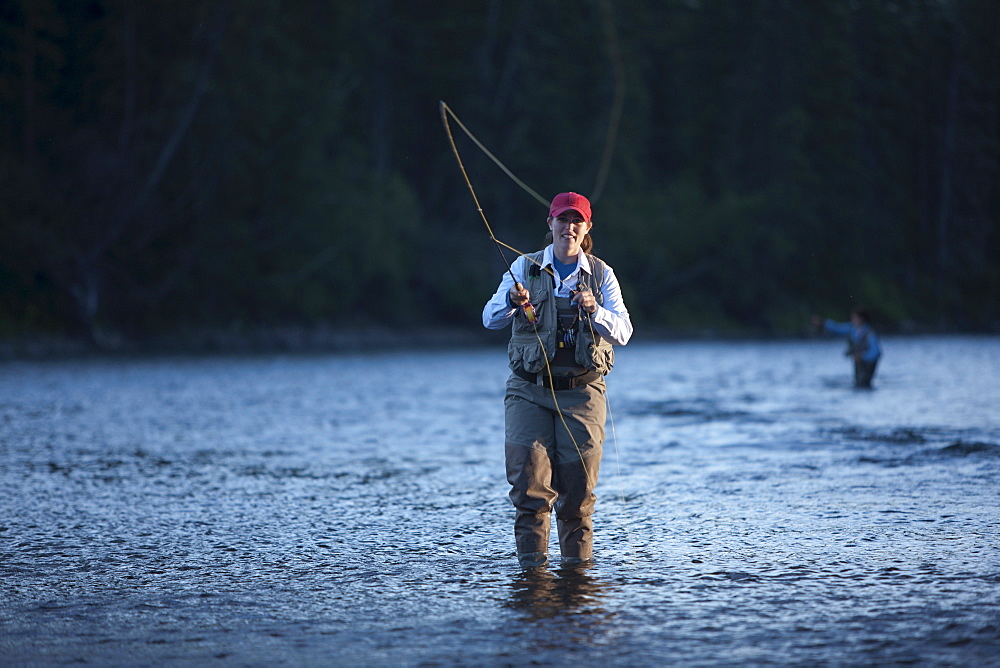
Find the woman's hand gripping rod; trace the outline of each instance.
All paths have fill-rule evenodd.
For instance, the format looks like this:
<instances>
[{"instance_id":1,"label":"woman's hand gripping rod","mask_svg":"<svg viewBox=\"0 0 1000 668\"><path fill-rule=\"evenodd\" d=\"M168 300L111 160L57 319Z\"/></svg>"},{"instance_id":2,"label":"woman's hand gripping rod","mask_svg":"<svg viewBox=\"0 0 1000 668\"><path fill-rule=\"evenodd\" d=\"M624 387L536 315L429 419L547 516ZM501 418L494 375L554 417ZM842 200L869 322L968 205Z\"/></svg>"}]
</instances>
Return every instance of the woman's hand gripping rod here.
<instances>
[{"instance_id":1,"label":"woman's hand gripping rod","mask_svg":"<svg viewBox=\"0 0 1000 668\"><path fill-rule=\"evenodd\" d=\"M537 314L533 305L530 301L530 294L528 290L524 288L522 284L515 279L508 266L508 270L514 280L514 284L510 290L508 297L509 302L514 306L522 309L529 323L534 324L537 319Z\"/></svg>"}]
</instances>

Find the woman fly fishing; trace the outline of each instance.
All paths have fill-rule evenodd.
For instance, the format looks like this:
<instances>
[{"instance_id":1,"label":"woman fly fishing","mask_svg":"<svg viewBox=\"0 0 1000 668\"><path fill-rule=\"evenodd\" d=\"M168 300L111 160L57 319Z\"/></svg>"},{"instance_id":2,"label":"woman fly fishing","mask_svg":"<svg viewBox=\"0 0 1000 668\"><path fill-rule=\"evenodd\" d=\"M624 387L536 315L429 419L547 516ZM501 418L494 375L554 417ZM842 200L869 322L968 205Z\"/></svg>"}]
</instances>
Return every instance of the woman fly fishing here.
<instances>
[{"instance_id":1,"label":"woman fly fishing","mask_svg":"<svg viewBox=\"0 0 1000 668\"><path fill-rule=\"evenodd\" d=\"M547 564L551 511L555 509L562 564L588 563L593 557L593 522L596 486L604 441L607 411L604 376L611 370L614 359L613 345L626 345L632 334L632 326L613 268L589 253L593 244L589 233L593 225L590 202L582 195L570 192L557 195L551 202L548 215L549 245L541 251L519 256L504 275L497 290L483 310L483 325L490 329L512 328L508 351L512 373L507 382L505 398L505 454L507 479L511 486L510 497L516 511L514 530L518 561L527 568Z\"/></svg>"}]
</instances>

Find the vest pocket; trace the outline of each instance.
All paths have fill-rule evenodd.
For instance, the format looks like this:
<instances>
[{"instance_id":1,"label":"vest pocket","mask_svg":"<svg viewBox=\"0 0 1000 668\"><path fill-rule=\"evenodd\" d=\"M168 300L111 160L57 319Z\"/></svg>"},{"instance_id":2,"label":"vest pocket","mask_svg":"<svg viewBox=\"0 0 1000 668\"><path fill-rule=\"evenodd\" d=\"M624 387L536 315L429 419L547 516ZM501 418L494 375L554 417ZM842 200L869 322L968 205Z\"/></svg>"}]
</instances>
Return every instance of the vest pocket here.
<instances>
[{"instance_id":1,"label":"vest pocket","mask_svg":"<svg viewBox=\"0 0 1000 668\"><path fill-rule=\"evenodd\" d=\"M598 336L596 342L592 338L589 331L585 331L584 335L578 341L576 355L577 362L584 367L605 375L611 371L614 361L614 350L612 345Z\"/></svg>"},{"instance_id":2,"label":"vest pocket","mask_svg":"<svg viewBox=\"0 0 1000 668\"><path fill-rule=\"evenodd\" d=\"M596 347L594 358L595 360L595 370L603 375L607 375L612 370L614 362L614 350L612 345L605 343Z\"/></svg>"},{"instance_id":3,"label":"vest pocket","mask_svg":"<svg viewBox=\"0 0 1000 668\"><path fill-rule=\"evenodd\" d=\"M542 347L536 338L534 341L511 341L508 347L509 358L511 363L511 368L520 368L530 373L536 373L542 370L545 366L545 357Z\"/></svg>"}]
</instances>

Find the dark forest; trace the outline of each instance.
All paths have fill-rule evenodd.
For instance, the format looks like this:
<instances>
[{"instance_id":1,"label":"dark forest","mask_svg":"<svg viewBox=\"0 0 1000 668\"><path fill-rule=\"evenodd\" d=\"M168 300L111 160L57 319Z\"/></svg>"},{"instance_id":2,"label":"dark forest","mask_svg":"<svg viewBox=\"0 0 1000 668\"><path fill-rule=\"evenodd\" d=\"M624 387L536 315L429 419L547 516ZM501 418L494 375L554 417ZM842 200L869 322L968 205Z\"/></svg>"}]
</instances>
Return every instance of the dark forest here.
<instances>
[{"instance_id":1,"label":"dark forest","mask_svg":"<svg viewBox=\"0 0 1000 668\"><path fill-rule=\"evenodd\" d=\"M440 112L441 100L512 173L545 198L572 189L594 201L594 252L616 268L638 335L798 336L813 312L844 320L851 305L866 303L883 331L1000 332L1000 4L993 0L636 0L329 1L211 0L194 1L8 0L0 4L0 338L65 337L105 349L219 331L239 336L281 327L359 334L373 330L480 329L480 312L504 270L448 143ZM497 237L526 253L543 246L546 209L452 124L474 190Z\"/></svg>"}]
</instances>

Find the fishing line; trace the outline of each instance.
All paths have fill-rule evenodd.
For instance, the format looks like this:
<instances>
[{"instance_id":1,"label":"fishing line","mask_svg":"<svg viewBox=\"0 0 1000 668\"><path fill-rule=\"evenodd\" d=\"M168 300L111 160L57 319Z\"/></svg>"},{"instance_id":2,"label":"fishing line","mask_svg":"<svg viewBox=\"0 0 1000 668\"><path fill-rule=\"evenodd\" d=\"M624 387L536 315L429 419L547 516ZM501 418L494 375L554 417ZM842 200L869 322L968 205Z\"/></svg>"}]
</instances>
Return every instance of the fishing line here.
<instances>
[{"instance_id":1,"label":"fishing line","mask_svg":"<svg viewBox=\"0 0 1000 668\"><path fill-rule=\"evenodd\" d=\"M609 419L611 424L612 438L614 449L617 475L619 482L619 490L622 506L624 512L623 523L623 528L626 540L632 555L632 562L635 563L637 557L637 553L631 535L629 528L630 517L628 512L621 469L619 449L617 439L617 433L609 396L605 390L605 401ZM593 327L593 319L589 315L586 319L590 329L592 340L596 341L598 336ZM588 289L593 292L593 285L587 285Z\"/></svg>"},{"instance_id":2,"label":"fishing line","mask_svg":"<svg viewBox=\"0 0 1000 668\"><path fill-rule=\"evenodd\" d=\"M535 264L565 286L570 277L564 279L558 278L552 268L544 266L528 254L498 239L490 225L476 194L455 142L448 119L449 114L471 140L516 183L544 206L549 204L544 198L518 178L476 138L444 101L440 101L440 108L443 125L455 158L481 218L504 263L511 278L515 285L522 289L521 284L512 273L512 263L508 263L506 256L503 251L504 247ZM554 377L548 357L543 355L553 403L563 426L573 443L589 483L595 488L597 482L592 476L578 443L568 425L564 413L559 404L554 386ZM612 427L612 431L622 503L626 510L624 487L621 473L616 430L609 400L605 391L605 401ZM538 331L537 316L533 306L528 301L524 313L532 325L541 350L546 349ZM626 541L628 542L634 557L635 553L626 519L625 526ZM587 318L593 341L598 340L589 312Z\"/></svg>"},{"instance_id":3,"label":"fishing line","mask_svg":"<svg viewBox=\"0 0 1000 668\"><path fill-rule=\"evenodd\" d=\"M481 143L461 121L444 101L440 101L441 110L448 136L451 142L457 158L458 154L448 123L447 115L450 115L470 139L496 164L516 183L544 206L548 206L549 202L534 190L528 186L511 172L492 152ZM465 170L462 166L462 173L465 174ZM466 174L467 184L469 180ZM461 160L459 157L459 162L461 166ZM470 189L473 187L469 184Z\"/></svg>"},{"instance_id":4,"label":"fishing line","mask_svg":"<svg viewBox=\"0 0 1000 668\"><path fill-rule=\"evenodd\" d=\"M622 476L621 469L620 459L615 422L610 404L610 399L605 392L605 399L612 431L612 438L614 446L615 458L617 474L619 481L619 489L622 506L624 511L623 526L626 540L632 553L632 560L634 564L638 556L631 536L631 532L629 528L630 518L627 509L627 505Z\"/></svg>"},{"instance_id":5,"label":"fishing line","mask_svg":"<svg viewBox=\"0 0 1000 668\"><path fill-rule=\"evenodd\" d=\"M545 200L518 179L478 141L442 100L440 104L442 118L447 135L458 164L481 217L507 268L507 272L518 288L522 289L521 284L512 273L512 264L508 263L501 246L507 247L546 270L555 278L555 273L551 268L545 267L525 253L519 251L497 239L485 215L460 156L448 122L448 114L452 116L463 130L469 135L482 150L486 151L501 168L524 188L535 195L545 205ZM548 358L545 356L545 365L554 405L562 423L570 437L579 456L585 473L591 486L596 487L596 482L591 475L577 441L569 427L555 393L554 376ZM537 318L533 305L529 301L523 306L526 318L532 325L541 350L546 349L538 331Z\"/></svg>"},{"instance_id":6,"label":"fishing line","mask_svg":"<svg viewBox=\"0 0 1000 668\"><path fill-rule=\"evenodd\" d=\"M503 250L503 245L524 256L524 254L503 243L497 238L488 222L484 212L469 178L455 143L448 121L448 113L452 116L467 135L471 137L479 147L489 155L512 178L526 188L528 187L522 183L480 143L451 111L444 101L440 101L441 114L445 129L454 154L477 209L493 241L512 280L519 290L524 288L512 273L512 263L508 262ZM528 322L536 326L537 316L533 305L528 301L521 305ZM536 197L541 198L538 194L534 193ZM543 203L545 199L540 199Z\"/></svg>"},{"instance_id":7,"label":"fishing line","mask_svg":"<svg viewBox=\"0 0 1000 668\"><path fill-rule=\"evenodd\" d=\"M497 246L508 272L516 284L520 285L512 273L511 266L501 248L506 248L523 257L551 275L553 279L558 280L564 285L568 279L559 279L550 267L543 266L541 262L536 261L528 254L500 240L494 233L477 198L454 139L448 119L449 114L467 136L513 180L523 189L530 194L545 207L549 206L548 202L539 194L528 186L515 175L478 140L444 101L440 101L441 116L448 139L459 166L461 172L475 203L477 209L486 227L491 238Z\"/></svg>"},{"instance_id":8,"label":"fishing line","mask_svg":"<svg viewBox=\"0 0 1000 668\"><path fill-rule=\"evenodd\" d=\"M612 62L614 77L614 98L610 112L603 153L590 200L595 203L602 193L610 170L610 164L623 114L624 104L624 65L619 46L614 22L613 9L609 0L603 0L599 3L609 56Z\"/></svg>"}]
</instances>

